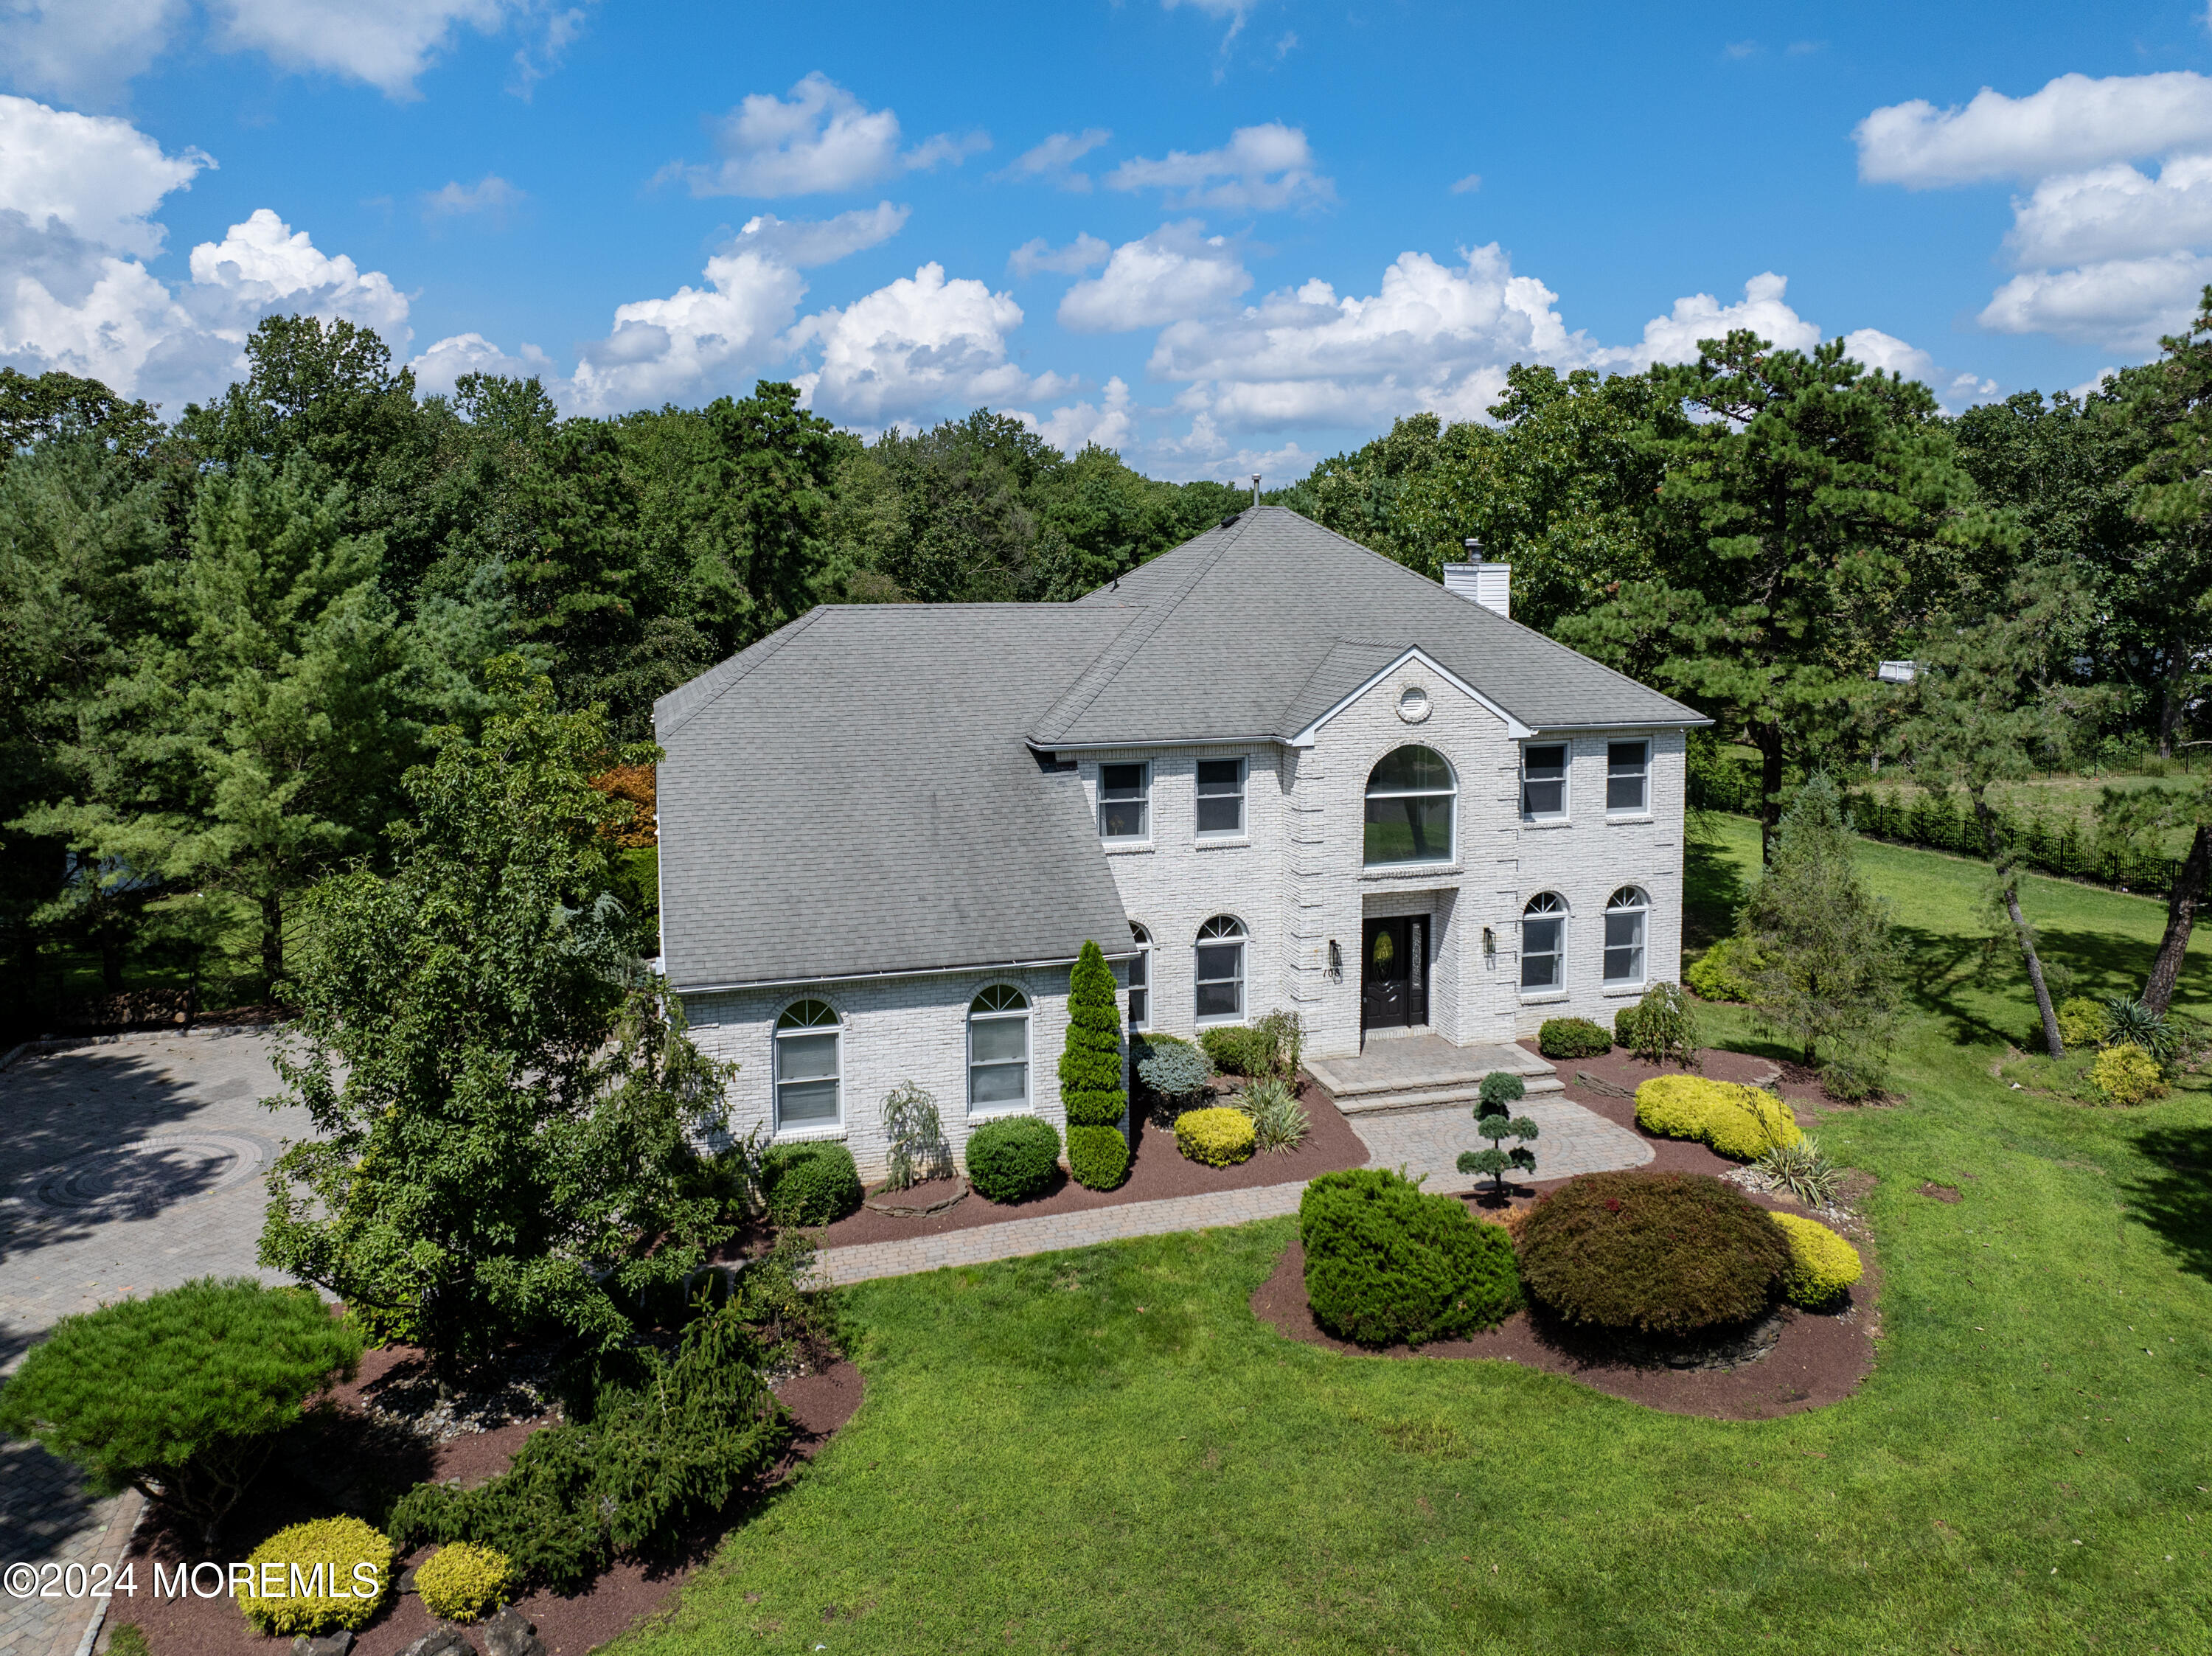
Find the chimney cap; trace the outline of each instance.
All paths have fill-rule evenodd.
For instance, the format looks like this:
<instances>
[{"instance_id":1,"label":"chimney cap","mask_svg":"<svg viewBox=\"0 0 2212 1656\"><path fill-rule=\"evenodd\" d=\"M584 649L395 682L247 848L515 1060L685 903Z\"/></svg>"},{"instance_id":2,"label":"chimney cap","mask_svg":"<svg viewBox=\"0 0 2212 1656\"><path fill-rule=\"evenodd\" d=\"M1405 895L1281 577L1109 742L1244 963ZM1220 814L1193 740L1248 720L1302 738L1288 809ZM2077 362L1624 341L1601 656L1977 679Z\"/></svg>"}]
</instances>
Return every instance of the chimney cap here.
<instances>
[{"instance_id":1,"label":"chimney cap","mask_svg":"<svg viewBox=\"0 0 2212 1656\"><path fill-rule=\"evenodd\" d=\"M1485 561L1481 543L1478 537L1470 536L1463 538L1461 543L1468 555L1468 562L1480 564Z\"/></svg>"}]
</instances>

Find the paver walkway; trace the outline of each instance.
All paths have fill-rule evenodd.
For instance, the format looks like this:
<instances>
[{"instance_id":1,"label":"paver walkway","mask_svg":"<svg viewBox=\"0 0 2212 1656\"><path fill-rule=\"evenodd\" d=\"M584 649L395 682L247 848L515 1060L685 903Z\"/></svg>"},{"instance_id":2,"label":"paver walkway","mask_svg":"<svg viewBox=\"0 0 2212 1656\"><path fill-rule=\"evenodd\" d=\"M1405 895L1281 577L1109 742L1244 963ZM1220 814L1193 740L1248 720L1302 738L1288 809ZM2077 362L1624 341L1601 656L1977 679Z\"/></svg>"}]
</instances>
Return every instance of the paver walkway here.
<instances>
[{"instance_id":1,"label":"paver walkway","mask_svg":"<svg viewBox=\"0 0 2212 1656\"><path fill-rule=\"evenodd\" d=\"M206 1275L252 1274L273 1283L285 1279L254 1264L265 1197L261 1176L285 1139L307 1136L304 1111L268 1112L258 1100L278 1090L265 1034L141 1034L21 1057L0 1076L0 1375L11 1371L30 1344L62 1316ZM70 1470L30 1443L0 1441L0 1563L89 1562L118 1551L137 1508L88 1496ZM13 1598L0 1586L0 1656L71 1656L92 1609L82 1600Z\"/></svg>"},{"instance_id":2,"label":"paver walkway","mask_svg":"<svg viewBox=\"0 0 2212 1656\"><path fill-rule=\"evenodd\" d=\"M1295 1213L1304 1184L1291 1183L1008 1221L906 1240L863 1244L824 1250L820 1261L832 1282L844 1283L1086 1247L1110 1240L1236 1224ZM1424 1188L1446 1193L1474 1189L1483 1179L1458 1173L1455 1164L1461 1150L1485 1148L1468 1108L1455 1107L1349 1119L1355 1131L1369 1147L1372 1165L1427 1175ZM1652 1160L1654 1152L1637 1135L1564 1098L1530 1098L1515 1107L1539 1125L1537 1178L1549 1180L1638 1166Z\"/></svg>"}]
</instances>

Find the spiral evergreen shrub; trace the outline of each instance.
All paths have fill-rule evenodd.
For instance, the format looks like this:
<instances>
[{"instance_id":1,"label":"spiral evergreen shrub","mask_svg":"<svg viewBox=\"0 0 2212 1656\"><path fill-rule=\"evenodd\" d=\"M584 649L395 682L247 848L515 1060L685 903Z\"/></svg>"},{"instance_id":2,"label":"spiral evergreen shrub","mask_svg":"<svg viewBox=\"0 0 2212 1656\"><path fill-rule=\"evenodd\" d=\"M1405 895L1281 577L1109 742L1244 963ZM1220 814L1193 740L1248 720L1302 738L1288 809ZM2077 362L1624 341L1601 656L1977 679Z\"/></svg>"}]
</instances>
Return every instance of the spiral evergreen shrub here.
<instances>
[{"instance_id":1,"label":"spiral evergreen shrub","mask_svg":"<svg viewBox=\"0 0 2212 1656\"><path fill-rule=\"evenodd\" d=\"M1594 1022L1578 1016L1546 1019L1538 1030L1538 1050L1549 1059L1574 1059L1603 1055L1611 1050L1612 1041L1604 1030Z\"/></svg>"},{"instance_id":2,"label":"spiral evergreen shrub","mask_svg":"<svg viewBox=\"0 0 2212 1656\"><path fill-rule=\"evenodd\" d=\"M765 1205L770 1219L781 1225L825 1225L847 1216L860 1207L863 1193L854 1158L846 1145L830 1141L773 1146L762 1159L762 1180Z\"/></svg>"},{"instance_id":3,"label":"spiral evergreen shrub","mask_svg":"<svg viewBox=\"0 0 2212 1656\"><path fill-rule=\"evenodd\" d=\"M1742 1193L1715 1177L1641 1171L1584 1174L1538 1201L1520 1228L1518 1264L1530 1295L1569 1322L1610 1330L1672 1336L1747 1320L1765 1312L1791 1256L1781 1229Z\"/></svg>"},{"instance_id":4,"label":"spiral evergreen shrub","mask_svg":"<svg viewBox=\"0 0 2212 1656\"><path fill-rule=\"evenodd\" d=\"M1835 1231L1808 1217L1775 1211L1768 1216L1781 1231L1789 1250L1789 1261L1781 1277L1784 1292L1791 1303L1808 1309L1824 1310L1836 1307L1863 1275L1863 1263L1856 1249Z\"/></svg>"},{"instance_id":5,"label":"spiral evergreen shrub","mask_svg":"<svg viewBox=\"0 0 2212 1656\"><path fill-rule=\"evenodd\" d=\"M1043 1193L1053 1183L1060 1149L1060 1136L1051 1125L1031 1116L1015 1116L983 1122L969 1134L965 1156L969 1181L978 1192L994 1203L1017 1203Z\"/></svg>"},{"instance_id":6,"label":"spiral evergreen shrub","mask_svg":"<svg viewBox=\"0 0 2212 1656\"><path fill-rule=\"evenodd\" d=\"M1253 1155L1256 1142L1256 1130L1252 1117L1239 1109L1223 1106L1185 1112L1176 1119L1175 1131L1179 1150L1186 1158L1214 1167L1224 1167L1246 1161Z\"/></svg>"},{"instance_id":7,"label":"spiral evergreen shrub","mask_svg":"<svg viewBox=\"0 0 2212 1656\"><path fill-rule=\"evenodd\" d=\"M1067 1003L1068 1030L1058 1067L1060 1094L1068 1125L1074 1126L1109 1126L1121 1121L1126 1111L1121 1026L1115 981L1101 949L1095 941L1085 940L1072 974Z\"/></svg>"},{"instance_id":8,"label":"spiral evergreen shrub","mask_svg":"<svg viewBox=\"0 0 2212 1656\"><path fill-rule=\"evenodd\" d=\"M1084 1187L1100 1191L1118 1188L1127 1179L1131 1160L1128 1142L1117 1125L1071 1125L1066 1131L1066 1158L1071 1176Z\"/></svg>"},{"instance_id":9,"label":"spiral evergreen shrub","mask_svg":"<svg viewBox=\"0 0 2212 1656\"><path fill-rule=\"evenodd\" d=\"M279 1636L314 1635L340 1629L358 1631L375 1613L393 1585L396 1550L391 1539L360 1519L332 1518L295 1525L277 1532L248 1554L251 1579L235 1586L235 1597L246 1620L260 1633Z\"/></svg>"},{"instance_id":10,"label":"spiral evergreen shrub","mask_svg":"<svg viewBox=\"0 0 2212 1656\"><path fill-rule=\"evenodd\" d=\"M1306 1291L1317 1323L1340 1338L1376 1346L1459 1336L1496 1325L1520 1305L1520 1289L1511 1240L1504 1227L1478 1221L1455 1198L1427 1194L1402 1175L1385 1169L1360 1168L1322 1175L1309 1184L1300 1203L1299 1219Z\"/></svg>"}]
</instances>

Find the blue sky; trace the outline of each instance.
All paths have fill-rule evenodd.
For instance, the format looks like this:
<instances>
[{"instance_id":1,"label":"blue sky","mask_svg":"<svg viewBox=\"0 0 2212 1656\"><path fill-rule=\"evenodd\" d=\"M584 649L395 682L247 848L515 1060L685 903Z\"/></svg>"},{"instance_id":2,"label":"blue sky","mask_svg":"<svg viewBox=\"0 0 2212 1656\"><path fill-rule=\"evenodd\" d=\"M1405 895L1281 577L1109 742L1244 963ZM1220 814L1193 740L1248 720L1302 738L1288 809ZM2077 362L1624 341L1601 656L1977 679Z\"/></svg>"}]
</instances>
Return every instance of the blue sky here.
<instances>
[{"instance_id":1,"label":"blue sky","mask_svg":"<svg viewBox=\"0 0 2212 1656\"><path fill-rule=\"evenodd\" d=\"M1515 360L1621 368L1682 355L1733 322L1794 345L1841 334L1866 358L1928 378L1950 406L2030 386L2057 391L2152 354L2212 275L2212 30L2187 5L1503 7L1257 0L1069 0L1056 5L770 7L679 0L1 0L0 361L95 374L171 408L221 386L258 315L305 309L376 325L431 388L473 367L539 373L569 411L602 413L746 391L757 377L797 378L823 414L864 431L991 406L1018 411L1066 446L1097 437L1158 474L1291 476L1417 409L1477 417Z\"/></svg>"}]
</instances>

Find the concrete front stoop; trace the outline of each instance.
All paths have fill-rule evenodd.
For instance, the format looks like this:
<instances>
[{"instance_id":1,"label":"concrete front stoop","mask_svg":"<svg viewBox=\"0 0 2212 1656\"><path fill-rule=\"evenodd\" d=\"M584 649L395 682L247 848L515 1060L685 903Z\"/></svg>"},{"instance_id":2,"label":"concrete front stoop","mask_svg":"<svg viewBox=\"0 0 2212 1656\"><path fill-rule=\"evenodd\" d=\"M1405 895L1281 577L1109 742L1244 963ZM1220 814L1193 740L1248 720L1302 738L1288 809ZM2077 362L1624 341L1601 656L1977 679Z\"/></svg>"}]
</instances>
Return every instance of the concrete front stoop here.
<instances>
[{"instance_id":1,"label":"concrete front stoop","mask_svg":"<svg viewBox=\"0 0 2212 1656\"><path fill-rule=\"evenodd\" d=\"M1331 1096L1338 1109L1348 1117L1474 1105L1484 1077L1498 1071L1520 1075L1528 1095L1558 1095L1565 1091L1552 1065L1519 1046L1506 1044L1458 1046L1433 1034L1370 1040L1358 1057L1308 1058L1303 1066Z\"/></svg>"}]
</instances>

